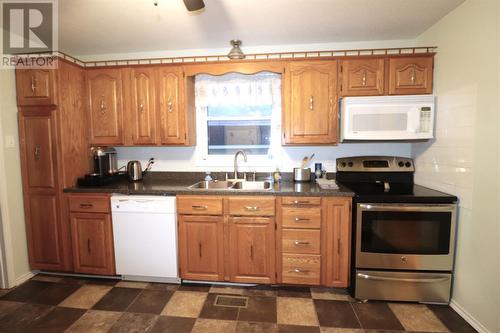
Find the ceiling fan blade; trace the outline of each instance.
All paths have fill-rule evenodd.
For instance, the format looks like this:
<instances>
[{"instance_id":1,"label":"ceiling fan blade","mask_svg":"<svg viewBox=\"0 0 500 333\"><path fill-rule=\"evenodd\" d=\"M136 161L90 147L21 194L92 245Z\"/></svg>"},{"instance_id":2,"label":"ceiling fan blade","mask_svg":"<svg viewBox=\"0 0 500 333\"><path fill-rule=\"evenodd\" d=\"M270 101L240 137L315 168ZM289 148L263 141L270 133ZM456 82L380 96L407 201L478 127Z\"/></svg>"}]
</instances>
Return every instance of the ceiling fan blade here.
<instances>
[{"instance_id":1,"label":"ceiling fan blade","mask_svg":"<svg viewBox=\"0 0 500 333\"><path fill-rule=\"evenodd\" d=\"M183 0L186 7L188 11L197 11L203 9L205 6L203 0Z\"/></svg>"}]
</instances>

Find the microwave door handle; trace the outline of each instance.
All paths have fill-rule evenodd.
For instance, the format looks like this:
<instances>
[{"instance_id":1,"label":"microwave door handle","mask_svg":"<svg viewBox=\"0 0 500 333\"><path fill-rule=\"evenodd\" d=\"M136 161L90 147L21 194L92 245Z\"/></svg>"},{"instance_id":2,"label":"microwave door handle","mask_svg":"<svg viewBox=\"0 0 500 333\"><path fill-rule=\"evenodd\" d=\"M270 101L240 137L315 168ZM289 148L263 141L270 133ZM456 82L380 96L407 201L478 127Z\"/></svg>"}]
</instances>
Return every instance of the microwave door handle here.
<instances>
[{"instance_id":1,"label":"microwave door handle","mask_svg":"<svg viewBox=\"0 0 500 333\"><path fill-rule=\"evenodd\" d=\"M424 278L399 278L380 276L366 274L358 273L357 276L361 278L369 280L382 281L398 282L425 283L432 283L448 281L451 277L444 277L440 276Z\"/></svg>"}]
</instances>

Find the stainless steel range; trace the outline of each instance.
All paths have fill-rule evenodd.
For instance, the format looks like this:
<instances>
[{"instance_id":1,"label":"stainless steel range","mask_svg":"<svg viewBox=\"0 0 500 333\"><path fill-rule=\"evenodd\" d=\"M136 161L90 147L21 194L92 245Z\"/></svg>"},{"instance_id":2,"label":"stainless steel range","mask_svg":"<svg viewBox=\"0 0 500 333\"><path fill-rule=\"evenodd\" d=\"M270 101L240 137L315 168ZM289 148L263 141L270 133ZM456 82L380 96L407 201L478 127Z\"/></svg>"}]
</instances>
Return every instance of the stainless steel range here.
<instances>
[{"instance_id":1,"label":"stainless steel range","mask_svg":"<svg viewBox=\"0 0 500 333\"><path fill-rule=\"evenodd\" d=\"M454 259L456 224L456 197L417 185L413 183L414 167L413 161L409 158L376 156L337 158L337 181L355 191L353 218L353 258L351 292L355 298L365 300L383 300L414 301L428 303L449 303Z\"/></svg>"}]
</instances>

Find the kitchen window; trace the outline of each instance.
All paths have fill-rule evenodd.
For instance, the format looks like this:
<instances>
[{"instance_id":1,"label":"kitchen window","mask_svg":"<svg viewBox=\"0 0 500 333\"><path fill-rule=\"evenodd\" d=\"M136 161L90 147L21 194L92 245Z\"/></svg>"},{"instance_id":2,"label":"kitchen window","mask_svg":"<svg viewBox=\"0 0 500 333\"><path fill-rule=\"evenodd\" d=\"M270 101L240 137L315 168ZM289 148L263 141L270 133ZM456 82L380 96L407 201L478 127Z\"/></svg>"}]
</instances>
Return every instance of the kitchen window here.
<instances>
[{"instance_id":1,"label":"kitchen window","mask_svg":"<svg viewBox=\"0 0 500 333\"><path fill-rule=\"evenodd\" d=\"M268 166L272 164L276 148L280 144L281 122L281 75L268 72L249 75L234 73L217 76L204 74L196 76L195 85L197 121L197 159L199 165L208 166L227 166L231 165L233 155L239 150L244 150L248 157L250 166Z\"/></svg>"}]
</instances>

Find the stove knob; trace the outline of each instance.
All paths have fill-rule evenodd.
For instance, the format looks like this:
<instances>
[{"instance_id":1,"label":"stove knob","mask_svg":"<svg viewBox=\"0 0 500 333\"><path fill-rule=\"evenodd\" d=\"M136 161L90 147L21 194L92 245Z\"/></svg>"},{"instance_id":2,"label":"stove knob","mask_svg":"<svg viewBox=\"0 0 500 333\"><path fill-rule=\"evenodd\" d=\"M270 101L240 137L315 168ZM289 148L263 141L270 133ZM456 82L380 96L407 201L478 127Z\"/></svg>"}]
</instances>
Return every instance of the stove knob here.
<instances>
[{"instance_id":1,"label":"stove knob","mask_svg":"<svg viewBox=\"0 0 500 333\"><path fill-rule=\"evenodd\" d=\"M341 162L341 167L346 167L346 162Z\"/></svg>"},{"instance_id":2,"label":"stove knob","mask_svg":"<svg viewBox=\"0 0 500 333\"><path fill-rule=\"evenodd\" d=\"M401 160L398 164L399 167L403 167L404 165L404 164Z\"/></svg>"},{"instance_id":3,"label":"stove knob","mask_svg":"<svg viewBox=\"0 0 500 333\"><path fill-rule=\"evenodd\" d=\"M348 166L351 167L353 167L353 162L348 162Z\"/></svg>"},{"instance_id":4,"label":"stove knob","mask_svg":"<svg viewBox=\"0 0 500 333\"><path fill-rule=\"evenodd\" d=\"M411 167L411 163L410 162L406 162L405 165L407 168Z\"/></svg>"}]
</instances>

